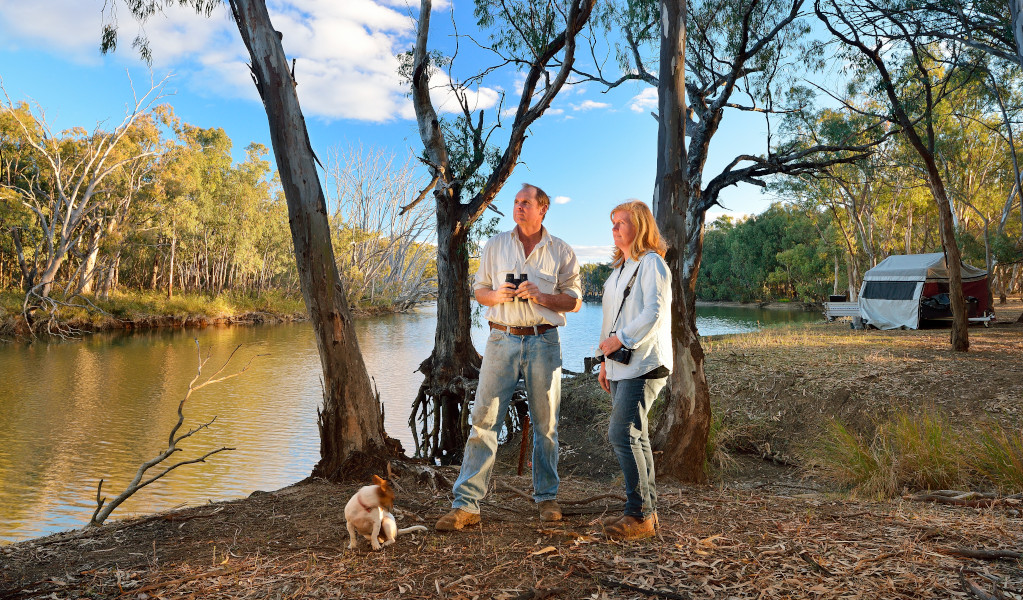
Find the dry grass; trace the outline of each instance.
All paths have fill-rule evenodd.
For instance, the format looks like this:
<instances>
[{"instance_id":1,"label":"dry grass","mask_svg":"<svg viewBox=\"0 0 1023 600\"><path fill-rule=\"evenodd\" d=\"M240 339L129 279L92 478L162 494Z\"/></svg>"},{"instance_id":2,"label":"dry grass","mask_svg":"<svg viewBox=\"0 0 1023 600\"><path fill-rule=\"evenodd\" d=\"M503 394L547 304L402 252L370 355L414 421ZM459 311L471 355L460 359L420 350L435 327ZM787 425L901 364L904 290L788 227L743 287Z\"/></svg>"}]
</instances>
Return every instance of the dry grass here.
<instances>
[{"instance_id":1,"label":"dry grass","mask_svg":"<svg viewBox=\"0 0 1023 600\"><path fill-rule=\"evenodd\" d=\"M856 495L879 498L890 498L908 491L970 488L978 483L974 477L973 456L966 451L968 436L953 427L939 412L925 410L914 414L899 412L890 420L880 425L873 439L868 442L864 437L851 432L837 421L833 421L817 447L805 457L816 473L850 489Z\"/></svg>"},{"instance_id":2,"label":"dry grass","mask_svg":"<svg viewBox=\"0 0 1023 600\"><path fill-rule=\"evenodd\" d=\"M1000 424L982 424L981 431L971 440L970 453L974 469L1003 493L1011 494L1023 491L1023 430L1006 428Z\"/></svg>"},{"instance_id":3,"label":"dry grass","mask_svg":"<svg viewBox=\"0 0 1023 600\"><path fill-rule=\"evenodd\" d=\"M1015 430L1023 426L1023 325L1010 323L1023 309L1018 301L999 311L1000 323L990 328L970 328L971 350L967 353L955 353L949 349L947 329L908 331L854 331L840 323L766 329L759 332L706 340L707 371L714 407L726 429L740 427L760 435L757 445L769 444L774 451L792 456L813 447L832 419L837 419L851 432L871 441L878 426L901 412L913 415L922 406L931 406L955 427L993 421Z\"/></svg>"}]
</instances>

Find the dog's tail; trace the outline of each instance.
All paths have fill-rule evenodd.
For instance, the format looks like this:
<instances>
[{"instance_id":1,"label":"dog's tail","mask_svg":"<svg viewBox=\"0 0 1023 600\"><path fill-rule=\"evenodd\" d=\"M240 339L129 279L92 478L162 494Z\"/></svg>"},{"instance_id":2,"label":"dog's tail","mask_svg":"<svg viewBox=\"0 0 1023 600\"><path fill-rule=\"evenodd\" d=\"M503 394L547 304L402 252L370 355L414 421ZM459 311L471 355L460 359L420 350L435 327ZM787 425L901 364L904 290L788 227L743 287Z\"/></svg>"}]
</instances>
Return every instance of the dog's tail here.
<instances>
[{"instance_id":1,"label":"dog's tail","mask_svg":"<svg viewBox=\"0 0 1023 600\"><path fill-rule=\"evenodd\" d=\"M428 528L422 525L416 525L408 527L399 529L395 532L399 535L413 532L422 531L428 531Z\"/></svg>"}]
</instances>

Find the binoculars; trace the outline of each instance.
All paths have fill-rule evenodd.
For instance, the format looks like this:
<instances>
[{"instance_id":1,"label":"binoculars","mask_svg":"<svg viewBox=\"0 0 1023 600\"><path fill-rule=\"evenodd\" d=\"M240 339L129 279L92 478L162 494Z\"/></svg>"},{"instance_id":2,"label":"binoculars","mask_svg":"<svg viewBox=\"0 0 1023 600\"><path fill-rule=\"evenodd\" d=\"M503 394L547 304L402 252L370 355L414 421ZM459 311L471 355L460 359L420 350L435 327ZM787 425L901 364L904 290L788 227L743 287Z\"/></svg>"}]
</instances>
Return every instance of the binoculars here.
<instances>
[{"instance_id":1,"label":"binoculars","mask_svg":"<svg viewBox=\"0 0 1023 600\"><path fill-rule=\"evenodd\" d=\"M506 282L511 283L517 287L523 282L528 280L527 274L523 273L517 276L513 273L507 273L506 276ZM521 302L526 300L522 298L516 297L515 300Z\"/></svg>"}]
</instances>

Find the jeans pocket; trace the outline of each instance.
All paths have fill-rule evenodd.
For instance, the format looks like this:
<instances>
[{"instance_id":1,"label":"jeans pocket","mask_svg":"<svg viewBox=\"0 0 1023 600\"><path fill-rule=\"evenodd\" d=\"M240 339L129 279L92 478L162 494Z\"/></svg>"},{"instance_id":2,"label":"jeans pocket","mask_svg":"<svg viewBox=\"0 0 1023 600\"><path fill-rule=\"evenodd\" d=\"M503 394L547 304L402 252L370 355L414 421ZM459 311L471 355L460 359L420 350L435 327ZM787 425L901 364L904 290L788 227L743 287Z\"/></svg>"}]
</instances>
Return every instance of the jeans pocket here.
<instances>
[{"instance_id":1,"label":"jeans pocket","mask_svg":"<svg viewBox=\"0 0 1023 600\"><path fill-rule=\"evenodd\" d=\"M557 328L553 328L539 335L540 340L546 344L553 345L560 345L560 336Z\"/></svg>"}]
</instances>

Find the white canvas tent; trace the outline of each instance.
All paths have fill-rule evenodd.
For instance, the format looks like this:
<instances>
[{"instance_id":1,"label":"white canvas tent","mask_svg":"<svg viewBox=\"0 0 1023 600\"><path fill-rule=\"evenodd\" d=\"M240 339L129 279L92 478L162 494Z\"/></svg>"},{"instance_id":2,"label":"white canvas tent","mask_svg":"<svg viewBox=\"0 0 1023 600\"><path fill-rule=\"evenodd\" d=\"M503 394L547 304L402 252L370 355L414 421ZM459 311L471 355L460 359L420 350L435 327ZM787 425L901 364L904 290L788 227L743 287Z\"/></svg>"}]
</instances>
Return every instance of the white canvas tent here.
<instances>
[{"instance_id":1,"label":"white canvas tent","mask_svg":"<svg viewBox=\"0 0 1023 600\"><path fill-rule=\"evenodd\" d=\"M865 274L859 297L860 314L868 324L879 329L893 329L901 327L918 329L921 318L921 300L948 291L948 273L943 252L926 254L889 256ZM978 298L976 310L984 312L989 308L986 289L987 271L962 263L962 274L964 294Z\"/></svg>"}]
</instances>

